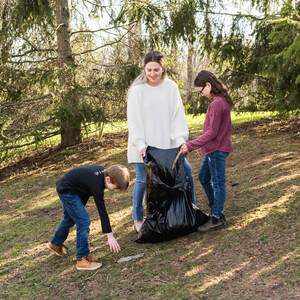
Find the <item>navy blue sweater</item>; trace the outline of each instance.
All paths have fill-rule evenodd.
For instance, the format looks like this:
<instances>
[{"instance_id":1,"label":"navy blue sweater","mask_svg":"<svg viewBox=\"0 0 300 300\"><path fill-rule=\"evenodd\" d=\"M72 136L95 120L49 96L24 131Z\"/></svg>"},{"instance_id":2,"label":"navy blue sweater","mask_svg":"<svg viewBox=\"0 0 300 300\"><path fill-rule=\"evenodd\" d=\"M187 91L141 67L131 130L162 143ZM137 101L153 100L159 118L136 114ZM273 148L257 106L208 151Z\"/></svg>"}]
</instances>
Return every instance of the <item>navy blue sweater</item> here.
<instances>
[{"instance_id":1,"label":"navy blue sweater","mask_svg":"<svg viewBox=\"0 0 300 300\"><path fill-rule=\"evenodd\" d=\"M103 233L108 233L112 232L108 214L105 206L104 199L104 192L105 186L104 175L103 170L105 169L101 166L95 165L88 165L76 167L72 169L57 181L56 185L57 193L68 194L78 194L83 204L86 205L87 202L90 196L93 196L99 213Z\"/></svg>"}]
</instances>

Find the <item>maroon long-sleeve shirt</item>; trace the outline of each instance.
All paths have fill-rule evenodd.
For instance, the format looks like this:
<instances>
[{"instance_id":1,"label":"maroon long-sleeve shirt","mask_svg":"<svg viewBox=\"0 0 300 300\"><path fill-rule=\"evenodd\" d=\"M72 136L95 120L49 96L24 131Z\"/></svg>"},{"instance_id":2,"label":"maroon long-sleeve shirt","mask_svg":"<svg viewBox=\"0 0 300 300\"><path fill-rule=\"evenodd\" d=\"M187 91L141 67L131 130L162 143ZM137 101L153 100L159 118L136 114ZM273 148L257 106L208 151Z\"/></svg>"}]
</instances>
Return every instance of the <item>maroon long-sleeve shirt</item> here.
<instances>
[{"instance_id":1,"label":"maroon long-sleeve shirt","mask_svg":"<svg viewBox=\"0 0 300 300\"><path fill-rule=\"evenodd\" d=\"M231 117L230 114L231 112L229 103L223 98L218 95L210 104L207 111L206 116L203 127L203 134L198 138L185 144L190 152L197 149L202 148L201 153L202 155L206 155L216 151L231 152L235 151L233 149L232 143L230 139L232 131Z\"/></svg>"}]
</instances>

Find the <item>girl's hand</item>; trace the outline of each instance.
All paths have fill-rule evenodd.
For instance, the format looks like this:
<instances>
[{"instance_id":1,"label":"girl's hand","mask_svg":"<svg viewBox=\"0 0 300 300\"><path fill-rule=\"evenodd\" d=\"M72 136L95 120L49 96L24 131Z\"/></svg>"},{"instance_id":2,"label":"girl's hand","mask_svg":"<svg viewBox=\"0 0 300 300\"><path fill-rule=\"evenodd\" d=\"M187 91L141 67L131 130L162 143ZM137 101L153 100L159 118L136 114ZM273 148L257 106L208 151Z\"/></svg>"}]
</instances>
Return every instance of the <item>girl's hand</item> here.
<instances>
[{"instance_id":1,"label":"girl's hand","mask_svg":"<svg viewBox=\"0 0 300 300\"><path fill-rule=\"evenodd\" d=\"M180 152L184 154L189 152L187 147L186 144L182 144L180 147Z\"/></svg>"},{"instance_id":2,"label":"girl's hand","mask_svg":"<svg viewBox=\"0 0 300 300\"><path fill-rule=\"evenodd\" d=\"M144 148L140 150L140 153L143 158L146 156L146 148Z\"/></svg>"}]
</instances>

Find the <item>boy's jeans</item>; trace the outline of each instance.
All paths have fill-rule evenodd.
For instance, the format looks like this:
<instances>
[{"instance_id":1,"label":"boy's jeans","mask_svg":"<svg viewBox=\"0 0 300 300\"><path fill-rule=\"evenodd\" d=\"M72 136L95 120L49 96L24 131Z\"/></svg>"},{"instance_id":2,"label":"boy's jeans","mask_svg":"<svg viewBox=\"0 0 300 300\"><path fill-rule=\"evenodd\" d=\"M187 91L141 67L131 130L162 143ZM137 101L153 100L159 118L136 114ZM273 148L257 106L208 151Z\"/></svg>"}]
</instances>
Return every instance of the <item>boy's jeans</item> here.
<instances>
[{"instance_id":1,"label":"boy's jeans","mask_svg":"<svg viewBox=\"0 0 300 300\"><path fill-rule=\"evenodd\" d=\"M54 236L51 240L52 244L57 246L63 243L67 238L70 228L76 224L77 228L76 242L77 254L77 258L83 257L89 255L88 241L89 231L90 231L89 227L91 222L83 203L82 204L81 200L78 194L63 194L57 193L62 202L63 206L64 217L59 226Z\"/></svg>"},{"instance_id":2,"label":"boy's jeans","mask_svg":"<svg viewBox=\"0 0 300 300\"><path fill-rule=\"evenodd\" d=\"M133 194L133 211L132 218L135 220L139 221L143 221L144 212L144 208L143 201L145 189L145 184L147 176L147 173L145 167L143 163L134 163L134 165L136 176L136 181L134 185ZM196 206L194 191L194 182L192 174L192 168L186 158L184 161L184 166L186 170L188 178L192 186L192 201Z\"/></svg>"},{"instance_id":3,"label":"boy's jeans","mask_svg":"<svg viewBox=\"0 0 300 300\"><path fill-rule=\"evenodd\" d=\"M226 159L229 153L220 151L216 151L205 156L203 163L199 172L198 177L209 200L209 206L211 209L213 217L219 218L223 212L226 198L226 187L225 183L226 179L225 175L226 163Z\"/></svg>"}]
</instances>

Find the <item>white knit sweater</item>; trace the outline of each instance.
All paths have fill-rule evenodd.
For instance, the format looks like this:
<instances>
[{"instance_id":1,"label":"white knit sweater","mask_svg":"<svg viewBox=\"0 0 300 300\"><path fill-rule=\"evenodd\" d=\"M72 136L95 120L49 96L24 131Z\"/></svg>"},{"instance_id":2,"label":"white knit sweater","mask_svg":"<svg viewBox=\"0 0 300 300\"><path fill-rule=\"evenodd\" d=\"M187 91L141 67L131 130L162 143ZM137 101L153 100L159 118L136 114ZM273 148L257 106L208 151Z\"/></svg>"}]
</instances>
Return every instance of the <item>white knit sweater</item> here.
<instances>
[{"instance_id":1,"label":"white knit sweater","mask_svg":"<svg viewBox=\"0 0 300 300\"><path fill-rule=\"evenodd\" d=\"M137 85L131 88L128 97L127 112L128 128L129 132L127 158L129 163L138 162L143 162L142 158L140 154L140 150L148 146L152 146L164 149L178 147L188 139L188 128L186 120L185 113L178 87L172 80L166 78L161 85L155 87L151 86L146 83Z\"/></svg>"}]
</instances>

